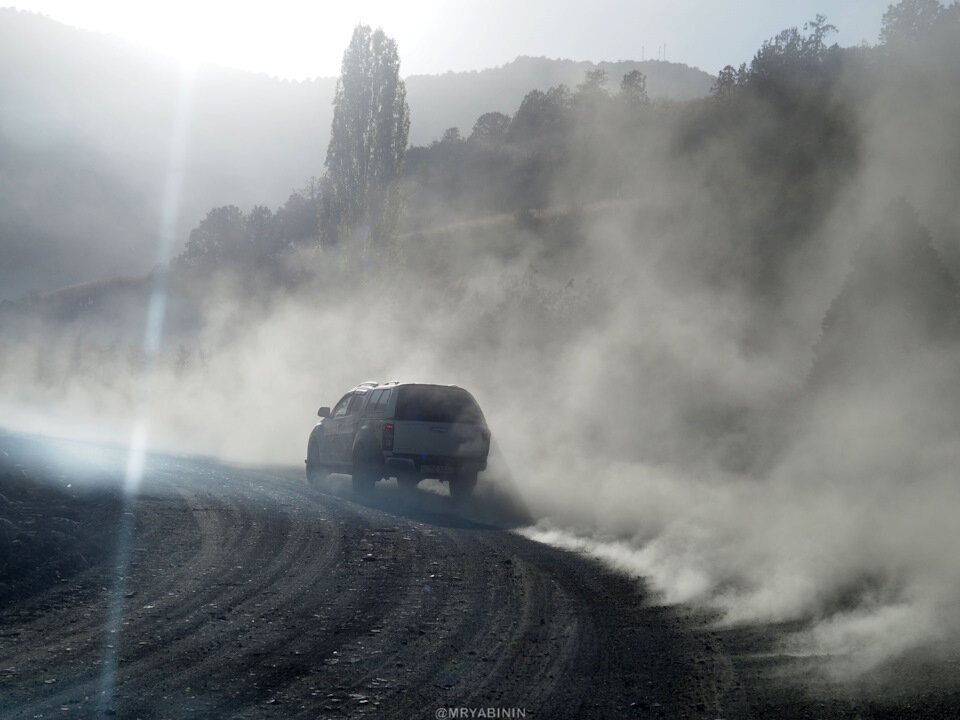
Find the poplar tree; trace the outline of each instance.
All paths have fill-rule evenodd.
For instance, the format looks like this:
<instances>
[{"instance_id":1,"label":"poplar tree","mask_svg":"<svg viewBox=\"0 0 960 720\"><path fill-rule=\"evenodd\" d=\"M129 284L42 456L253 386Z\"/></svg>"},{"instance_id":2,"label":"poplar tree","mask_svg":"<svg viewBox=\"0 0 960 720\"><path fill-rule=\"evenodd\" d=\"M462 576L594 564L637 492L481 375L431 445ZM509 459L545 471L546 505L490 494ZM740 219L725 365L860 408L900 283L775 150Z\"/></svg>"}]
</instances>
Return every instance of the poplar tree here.
<instances>
[{"instance_id":1,"label":"poplar tree","mask_svg":"<svg viewBox=\"0 0 960 720\"><path fill-rule=\"evenodd\" d=\"M369 26L358 25L344 54L341 73L336 88L333 119L326 159L319 214L321 242L329 247L344 242L359 242L366 249L381 245L393 234L399 215L400 201L397 183L407 146L409 126L409 110L406 100L405 86L399 75L399 57L396 42L378 29L372 32Z\"/></svg>"}]
</instances>

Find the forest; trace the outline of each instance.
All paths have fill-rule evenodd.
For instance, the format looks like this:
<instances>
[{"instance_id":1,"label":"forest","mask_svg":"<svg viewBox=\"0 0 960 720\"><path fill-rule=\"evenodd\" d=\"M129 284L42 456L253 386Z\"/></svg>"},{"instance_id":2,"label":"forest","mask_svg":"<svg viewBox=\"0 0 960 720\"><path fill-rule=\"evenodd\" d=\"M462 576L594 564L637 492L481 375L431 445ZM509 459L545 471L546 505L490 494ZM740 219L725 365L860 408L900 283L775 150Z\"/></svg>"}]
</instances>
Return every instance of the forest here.
<instances>
[{"instance_id":1,"label":"forest","mask_svg":"<svg viewBox=\"0 0 960 720\"><path fill-rule=\"evenodd\" d=\"M437 293L436 302L454 307L488 273L498 283L486 312L511 318L521 335L557 332L548 339L560 345L642 293L621 283L641 283L648 273L682 297L720 297L737 319L722 330L742 353L769 357L785 371L784 387L806 382L833 301L848 298L842 283L858 277L873 236L900 227L903 242L921 246L910 251L914 284L888 289L909 295L916 312L941 313L940 285L954 282L960 271L960 220L953 203L960 173L955 132L960 114L957 7L928 0L905 0L887 11L879 43L846 49L829 42L835 29L820 15L802 28L789 28L763 44L749 64L721 69L707 97L684 101L650 100L641 70L614 77L600 66L587 70L579 85L530 89L512 115L497 111L482 113L471 128L450 127L434 142L401 150L388 182L392 219L375 243L337 241L337 232L324 231L324 193L331 175L308 177L281 207L227 205L209 210L170 265L144 277L96 283L5 306L7 319L49 315L81 323L98 321L90 308L103 307L105 317L135 319L158 272L171 286L167 331L180 363L191 347L200 355L210 306L224 305L223 293L236 301L237 317L266 313L279 296L304 301L321 288L318 305L328 304L326 288L344 292L359 305L380 281L393 288L393 303L409 289ZM684 421L710 433L749 435L741 423L779 392L756 397L715 398L719 408L691 410ZM122 331L129 323L114 323L113 334L84 333L81 353L130 343ZM429 271L429 290L420 280Z\"/></svg>"},{"instance_id":2,"label":"forest","mask_svg":"<svg viewBox=\"0 0 960 720\"><path fill-rule=\"evenodd\" d=\"M322 173L331 122L335 76L293 81L211 65L190 66L117 38L69 27L44 16L11 8L0 9L0 185L0 302L94 280L149 271L156 260L156 234L177 106L183 96L189 101L181 205L171 241L179 252L191 231L212 207L234 204L247 210L260 203L274 209L311 176ZM528 89L562 83L574 84L593 63L521 57L505 65L477 72L404 76L412 118L410 142L421 145L439 136L448 125L470 125L482 111L514 109ZM641 61L597 64L619 75L638 68L648 76L651 98L685 99L705 95L712 79L706 72L677 63Z\"/></svg>"},{"instance_id":3,"label":"forest","mask_svg":"<svg viewBox=\"0 0 960 720\"><path fill-rule=\"evenodd\" d=\"M481 301L486 314L514 322L520 338L540 336L558 352L592 324L642 297L637 285L649 274L680 297L715 297L732 306L730 326L712 329L748 356L768 357L785 373L779 390L756 397L696 392L696 408L681 411L685 439L692 428L707 435L707 445L753 435L743 424L805 378L837 310L830 303L852 301L842 284L860 276L877 232L898 229L911 265L895 288L918 313L941 314L960 271L960 220L953 203L960 173L955 132L960 118L958 8L924 0L905 0L887 11L878 45L845 49L829 42L834 28L820 15L802 28L789 28L763 44L749 65L721 69L708 96L688 101L650 100L644 74L635 68L617 79L600 67L587 70L579 85L531 89L513 113L483 112L470 129L450 128L429 145L410 147L396 164L392 226L374 243L336 241L336 233L323 232L323 193L330 176L312 177L275 210L262 203L245 211L233 204L210 210L169 266L145 277L97 283L5 306L8 320L48 315L80 324L104 322L109 333L84 333L73 356L131 344L129 335L157 272L170 284L167 352L182 366L187 355L203 356L211 308L234 300L236 317L268 317L281 296L326 306L334 295L355 305L409 300L415 307L424 291L454 316L461 301L490 275L498 286ZM470 344L492 342L477 316ZM738 467L756 462L755 450L740 449ZM617 446L632 445L631 455L645 453L632 438ZM381 283L390 291L371 301Z\"/></svg>"}]
</instances>

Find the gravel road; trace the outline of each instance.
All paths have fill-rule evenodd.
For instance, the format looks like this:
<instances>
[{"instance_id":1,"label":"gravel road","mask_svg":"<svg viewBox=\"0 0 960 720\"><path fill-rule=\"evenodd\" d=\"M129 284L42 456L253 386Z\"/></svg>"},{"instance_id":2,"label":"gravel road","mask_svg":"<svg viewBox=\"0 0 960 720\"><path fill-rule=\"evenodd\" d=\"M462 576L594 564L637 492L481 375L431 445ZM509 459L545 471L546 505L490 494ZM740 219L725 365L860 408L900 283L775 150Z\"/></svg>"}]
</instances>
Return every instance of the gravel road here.
<instances>
[{"instance_id":1,"label":"gravel road","mask_svg":"<svg viewBox=\"0 0 960 720\"><path fill-rule=\"evenodd\" d=\"M0 610L0 717L362 717L434 718L449 708L495 709L505 717L719 717L725 664L710 633L692 631L674 610L647 604L638 582L610 573L588 559L535 543L491 524L480 509L455 508L450 499L428 489L409 493L383 483L369 499L354 498L334 476L324 489L307 489L298 473L289 470L237 468L205 460L151 457L140 491L115 528L100 528L109 547L102 560ZM61 460L50 476L69 483L69 465ZM118 481L120 473L106 470L98 480Z\"/></svg>"},{"instance_id":2,"label":"gravel road","mask_svg":"<svg viewBox=\"0 0 960 720\"><path fill-rule=\"evenodd\" d=\"M591 559L533 542L510 531L505 506L482 499L463 507L429 486L411 493L381 482L370 497L355 498L345 477L334 476L320 488L307 488L298 469L236 467L205 459L150 456L139 492L123 498L124 451L0 433L0 526L5 538L0 567L0 718L457 718L682 718L957 717L958 691L920 687L930 675L924 668L905 695L829 690L793 670L791 683L782 682L795 662L776 652L777 629L715 630L686 610L653 603L640 582L611 572Z\"/></svg>"}]
</instances>

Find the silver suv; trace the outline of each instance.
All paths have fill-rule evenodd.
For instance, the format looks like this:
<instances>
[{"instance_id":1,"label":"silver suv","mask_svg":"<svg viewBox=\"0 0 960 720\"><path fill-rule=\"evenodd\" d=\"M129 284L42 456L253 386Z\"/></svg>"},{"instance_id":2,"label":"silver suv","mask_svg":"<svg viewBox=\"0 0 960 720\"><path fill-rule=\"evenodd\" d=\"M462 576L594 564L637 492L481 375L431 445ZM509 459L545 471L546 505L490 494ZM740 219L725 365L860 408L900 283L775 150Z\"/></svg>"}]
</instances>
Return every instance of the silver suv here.
<instances>
[{"instance_id":1,"label":"silver suv","mask_svg":"<svg viewBox=\"0 0 960 720\"><path fill-rule=\"evenodd\" d=\"M332 472L351 473L354 491L367 493L380 478L395 477L402 487L413 488L425 477L449 482L451 496L457 499L468 498L476 485L478 473L486 468L490 444L490 432L477 402L469 392L459 387L424 384L365 382L350 390L333 408L321 407L317 415L322 418L309 435L306 463L307 484L316 483Z\"/></svg>"}]
</instances>

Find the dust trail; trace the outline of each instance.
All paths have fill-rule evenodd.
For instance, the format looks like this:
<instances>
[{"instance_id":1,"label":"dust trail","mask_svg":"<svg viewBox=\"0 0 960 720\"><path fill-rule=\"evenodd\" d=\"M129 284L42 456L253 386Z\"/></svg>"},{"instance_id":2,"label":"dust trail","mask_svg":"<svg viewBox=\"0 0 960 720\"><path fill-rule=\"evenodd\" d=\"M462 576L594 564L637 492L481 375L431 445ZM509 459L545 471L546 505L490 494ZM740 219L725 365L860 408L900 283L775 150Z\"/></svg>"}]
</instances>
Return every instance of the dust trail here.
<instances>
[{"instance_id":1,"label":"dust trail","mask_svg":"<svg viewBox=\"0 0 960 720\"><path fill-rule=\"evenodd\" d=\"M960 566L956 558L960 413L960 311L957 306L960 245L957 45L954 38L939 48L821 48L813 70L801 63L800 86L737 88L686 106L639 106L625 119L622 103L594 116L574 104L567 155L544 166L543 208L466 221L439 196L419 200L445 222L371 255L349 247L291 253L285 260L297 281L276 287L248 269L172 278L166 306L125 285L93 312L55 309L5 319L17 343L0 348L0 393L4 424L36 431L97 420L102 432L128 432L141 416L143 359L150 359L150 447L301 466L317 406L331 405L355 383L372 378L459 384L470 389L484 410L521 504L536 521L528 536L586 551L647 580L664 600L705 606L726 624L793 621L804 629L787 641L790 653L833 656L835 672L851 678L937 641L960 649ZM496 157L533 156L545 139L536 134ZM148 306L150 317L172 317L159 344L159 324L142 336Z\"/></svg>"}]
</instances>

